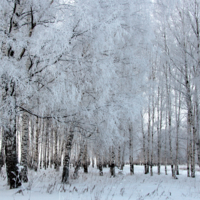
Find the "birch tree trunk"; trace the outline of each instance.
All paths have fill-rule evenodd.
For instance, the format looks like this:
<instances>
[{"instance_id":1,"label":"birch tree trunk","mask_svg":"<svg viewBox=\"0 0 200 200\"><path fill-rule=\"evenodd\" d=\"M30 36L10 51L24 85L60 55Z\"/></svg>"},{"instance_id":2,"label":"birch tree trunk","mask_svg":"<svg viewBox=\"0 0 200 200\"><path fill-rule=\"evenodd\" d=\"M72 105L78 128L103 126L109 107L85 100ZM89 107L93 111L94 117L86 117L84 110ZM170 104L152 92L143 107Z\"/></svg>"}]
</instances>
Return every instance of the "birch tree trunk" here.
<instances>
[{"instance_id":1,"label":"birch tree trunk","mask_svg":"<svg viewBox=\"0 0 200 200\"><path fill-rule=\"evenodd\" d=\"M77 161L78 162L74 162L76 163L74 173L73 172L73 177L76 179L78 176L78 172L81 166L82 161L84 153L85 147L84 149L85 145L84 142L80 144L80 150Z\"/></svg>"},{"instance_id":2,"label":"birch tree trunk","mask_svg":"<svg viewBox=\"0 0 200 200\"><path fill-rule=\"evenodd\" d=\"M28 182L28 178L27 173L28 175L27 162L28 147L29 125L29 119L28 114L24 112L22 118L23 127L22 134L21 152L21 163L22 167L23 167L21 171L22 181L24 182Z\"/></svg>"},{"instance_id":3,"label":"birch tree trunk","mask_svg":"<svg viewBox=\"0 0 200 200\"><path fill-rule=\"evenodd\" d=\"M150 98L149 96L149 100L148 113L148 141L147 156L147 168L146 172L148 172L146 174L150 173L149 172L150 158L150 143L151 133L150 135L151 131L150 133L151 120L150 107Z\"/></svg>"},{"instance_id":4,"label":"birch tree trunk","mask_svg":"<svg viewBox=\"0 0 200 200\"><path fill-rule=\"evenodd\" d=\"M108 160L107 156L107 152L105 149L103 156L102 155L99 150L99 154L102 164L102 166L105 168L107 168Z\"/></svg>"},{"instance_id":5,"label":"birch tree trunk","mask_svg":"<svg viewBox=\"0 0 200 200\"><path fill-rule=\"evenodd\" d=\"M56 171L59 171L58 154L58 131L57 126L54 130L55 134L55 146L54 161L54 169L56 169Z\"/></svg>"},{"instance_id":6,"label":"birch tree trunk","mask_svg":"<svg viewBox=\"0 0 200 200\"><path fill-rule=\"evenodd\" d=\"M175 102L176 118L176 153L175 168L176 173L174 174L179 175L178 159L179 155L179 134L180 124L180 120L181 104L181 92L179 92L175 91Z\"/></svg>"},{"instance_id":7,"label":"birch tree trunk","mask_svg":"<svg viewBox=\"0 0 200 200\"><path fill-rule=\"evenodd\" d=\"M141 113L141 126L142 130L143 142L143 152L144 166L144 173L147 174L148 173L147 170L147 165L146 150L146 141L144 129L144 121L143 123L144 120L142 112Z\"/></svg>"},{"instance_id":8,"label":"birch tree trunk","mask_svg":"<svg viewBox=\"0 0 200 200\"><path fill-rule=\"evenodd\" d=\"M190 153L191 155L190 150L190 141L191 137L190 139L191 131L190 125L187 119L187 177L190 177Z\"/></svg>"},{"instance_id":9,"label":"birch tree trunk","mask_svg":"<svg viewBox=\"0 0 200 200\"><path fill-rule=\"evenodd\" d=\"M44 142L45 128L45 124L43 118L41 121L41 133L40 148L40 168L41 170L44 165L43 160L44 162Z\"/></svg>"},{"instance_id":10,"label":"birch tree trunk","mask_svg":"<svg viewBox=\"0 0 200 200\"><path fill-rule=\"evenodd\" d=\"M111 148L111 153L110 151L111 155L110 168L111 177L115 177L115 151L113 145Z\"/></svg>"},{"instance_id":11,"label":"birch tree trunk","mask_svg":"<svg viewBox=\"0 0 200 200\"><path fill-rule=\"evenodd\" d=\"M98 159L98 163L99 175L102 176L103 176L103 171L102 158L101 154L99 152L97 159Z\"/></svg>"},{"instance_id":12,"label":"birch tree trunk","mask_svg":"<svg viewBox=\"0 0 200 200\"><path fill-rule=\"evenodd\" d=\"M198 96L197 87L196 85L195 93L196 99L195 97L196 101L195 103L196 105L196 125L197 133L197 137L196 141L197 139L197 145L196 143L197 149L197 155L198 157L197 162L200 168L200 124L199 120L200 120L199 114L200 116L199 109L199 102L197 94Z\"/></svg>"},{"instance_id":13,"label":"birch tree trunk","mask_svg":"<svg viewBox=\"0 0 200 200\"><path fill-rule=\"evenodd\" d=\"M166 112L165 116L166 114L165 123L165 156L164 154L165 162L165 175L167 175L167 163L168 165L167 158L167 131L168 125L167 114L167 110L166 108Z\"/></svg>"},{"instance_id":14,"label":"birch tree trunk","mask_svg":"<svg viewBox=\"0 0 200 200\"><path fill-rule=\"evenodd\" d=\"M4 132L2 126L1 128L1 134L0 147L1 145L0 152L0 173L1 171L2 166L3 168L4 162L4 155L3 157L4 153L4 145L5 147L4 142Z\"/></svg>"},{"instance_id":15,"label":"birch tree trunk","mask_svg":"<svg viewBox=\"0 0 200 200\"><path fill-rule=\"evenodd\" d=\"M200 74L200 34L199 17L199 2L195 0L194 13L193 18L194 16L194 19L195 25L192 25L194 34L195 34L196 38L196 44L197 62L196 66L194 69L194 76L196 79L199 78ZM198 164L200 167L200 124L199 119L200 121L199 104L199 98L198 93L199 85L196 81L195 86L195 94L194 101L196 113L194 114L196 119L196 144L197 148ZM194 164L195 166L195 162L194 160Z\"/></svg>"},{"instance_id":16,"label":"birch tree trunk","mask_svg":"<svg viewBox=\"0 0 200 200\"><path fill-rule=\"evenodd\" d=\"M51 132L50 141L50 146L49 144L50 152L50 167L51 169L54 163L54 146L55 148L54 142L55 144L54 137L54 132L53 125L51 125L51 127L50 134Z\"/></svg>"},{"instance_id":17,"label":"birch tree trunk","mask_svg":"<svg viewBox=\"0 0 200 200\"><path fill-rule=\"evenodd\" d=\"M39 120L37 116L36 119L36 123L35 127L36 131L35 136L35 145L34 160L33 167L36 172L38 169L38 158L39 154L38 156L39 152L39 148L38 150L39 146L38 144L39 140Z\"/></svg>"},{"instance_id":18,"label":"birch tree trunk","mask_svg":"<svg viewBox=\"0 0 200 200\"><path fill-rule=\"evenodd\" d=\"M9 109L8 112L8 120L6 126L4 130L5 149L6 161L6 167L7 175L8 185L10 185L10 189L17 188L21 185L21 178L19 175L18 162L16 144L16 99L15 82L6 74L5 74L1 77L2 79L2 101L6 103ZM9 97L9 101L7 101L8 99Z\"/></svg>"},{"instance_id":19,"label":"birch tree trunk","mask_svg":"<svg viewBox=\"0 0 200 200\"><path fill-rule=\"evenodd\" d=\"M173 159L172 144L171 131L172 133L172 116L171 99L171 79L169 75L170 75L170 67L167 66L166 73L166 82L168 99L167 100L168 117L168 128L169 144L170 155L171 169L172 177L174 177L175 179L176 175L175 177L175 172L173 163ZM168 81L169 78L169 83Z\"/></svg>"},{"instance_id":20,"label":"birch tree trunk","mask_svg":"<svg viewBox=\"0 0 200 200\"><path fill-rule=\"evenodd\" d=\"M124 141L123 143L123 148L122 155L121 168L119 169L123 170L125 163L125 148L126 146ZM125 138L125 135L124 136Z\"/></svg>"},{"instance_id":21,"label":"birch tree trunk","mask_svg":"<svg viewBox=\"0 0 200 200\"><path fill-rule=\"evenodd\" d=\"M50 136L51 136L50 132L51 134L50 125L48 121L48 127L47 132L48 130L46 140L46 168L49 168L50 162Z\"/></svg>"},{"instance_id":22,"label":"birch tree trunk","mask_svg":"<svg viewBox=\"0 0 200 200\"><path fill-rule=\"evenodd\" d=\"M29 137L29 145L28 156L29 154L28 159L28 165L31 170L33 167L33 154L34 140L34 122L33 117L30 122L31 123L30 125L31 129Z\"/></svg>"},{"instance_id":23,"label":"birch tree trunk","mask_svg":"<svg viewBox=\"0 0 200 200\"><path fill-rule=\"evenodd\" d=\"M20 186L21 186L21 178L19 174L18 163L16 151L16 130L14 127L14 130L10 129L11 130L6 130L5 133L6 142L5 146L6 162L6 167L7 175L8 185L10 185L10 189L17 188Z\"/></svg>"},{"instance_id":24,"label":"birch tree trunk","mask_svg":"<svg viewBox=\"0 0 200 200\"><path fill-rule=\"evenodd\" d=\"M67 140L65 146L65 154L63 164L62 180L62 183L69 183L69 172L70 160L71 152L72 144L74 136L74 131L72 127L71 126L69 132L67 136Z\"/></svg>"},{"instance_id":25,"label":"birch tree trunk","mask_svg":"<svg viewBox=\"0 0 200 200\"><path fill-rule=\"evenodd\" d=\"M122 168L121 167L121 147L119 145L118 150L118 162L117 160L118 165L118 169Z\"/></svg>"},{"instance_id":26,"label":"birch tree trunk","mask_svg":"<svg viewBox=\"0 0 200 200\"><path fill-rule=\"evenodd\" d=\"M92 156L92 168L94 168L94 158Z\"/></svg>"},{"instance_id":27,"label":"birch tree trunk","mask_svg":"<svg viewBox=\"0 0 200 200\"><path fill-rule=\"evenodd\" d=\"M151 160L150 171L150 175L153 176L153 154L154 146L153 148L154 134L154 117L155 111L154 98L154 94L152 94L152 122L151 137L152 137L151 142L152 142L151 147Z\"/></svg>"},{"instance_id":28,"label":"birch tree trunk","mask_svg":"<svg viewBox=\"0 0 200 200\"><path fill-rule=\"evenodd\" d=\"M186 95L186 101L188 113L187 119L188 125L188 134L190 134L191 129L193 134L192 137L192 142L190 146L191 146L191 177L195 178L195 158L196 140L196 129L194 119L193 109L191 93L190 82L188 72L188 65L186 56L186 52L185 55L185 75L184 80L185 78Z\"/></svg>"},{"instance_id":29,"label":"birch tree trunk","mask_svg":"<svg viewBox=\"0 0 200 200\"><path fill-rule=\"evenodd\" d=\"M82 165L83 163L84 173L88 173L88 157L87 153L88 155L87 141L86 141L84 145L84 152L83 157L83 161Z\"/></svg>"},{"instance_id":30,"label":"birch tree trunk","mask_svg":"<svg viewBox=\"0 0 200 200\"><path fill-rule=\"evenodd\" d=\"M133 159L133 133L131 125L129 128L129 157L130 169L130 173L131 175L134 174L134 170Z\"/></svg>"},{"instance_id":31,"label":"birch tree trunk","mask_svg":"<svg viewBox=\"0 0 200 200\"><path fill-rule=\"evenodd\" d=\"M157 127L158 139L158 148L157 146L158 150L158 175L160 175L160 168L161 160L160 162L161 157L160 159L161 155L161 138L162 122L162 114L163 100L162 93L160 96L160 87L158 87L158 98L157 113L157 118L158 122L156 123L158 123Z\"/></svg>"},{"instance_id":32,"label":"birch tree trunk","mask_svg":"<svg viewBox=\"0 0 200 200\"><path fill-rule=\"evenodd\" d=\"M197 161L200 168L200 120L199 122L200 118L199 105L198 91L197 86L196 84L195 91L195 99L196 115L196 129L197 135L196 133L197 140L196 138L197 144L196 142L197 150L197 154L198 158Z\"/></svg>"},{"instance_id":33,"label":"birch tree trunk","mask_svg":"<svg viewBox=\"0 0 200 200\"><path fill-rule=\"evenodd\" d=\"M62 141L62 137L60 136L59 135L59 139L58 152L59 152L58 155L58 162L59 168L61 166L62 158L63 149L63 145L64 141Z\"/></svg>"},{"instance_id":34,"label":"birch tree trunk","mask_svg":"<svg viewBox=\"0 0 200 200\"><path fill-rule=\"evenodd\" d=\"M48 149L49 145L48 143L49 139L49 121L47 118L46 123L46 128L44 136L45 136L45 142L44 151L44 155L43 159L45 159L43 161L44 165L44 169L47 169L48 165L48 159L49 158L48 155L49 157L48 152L49 147Z\"/></svg>"}]
</instances>

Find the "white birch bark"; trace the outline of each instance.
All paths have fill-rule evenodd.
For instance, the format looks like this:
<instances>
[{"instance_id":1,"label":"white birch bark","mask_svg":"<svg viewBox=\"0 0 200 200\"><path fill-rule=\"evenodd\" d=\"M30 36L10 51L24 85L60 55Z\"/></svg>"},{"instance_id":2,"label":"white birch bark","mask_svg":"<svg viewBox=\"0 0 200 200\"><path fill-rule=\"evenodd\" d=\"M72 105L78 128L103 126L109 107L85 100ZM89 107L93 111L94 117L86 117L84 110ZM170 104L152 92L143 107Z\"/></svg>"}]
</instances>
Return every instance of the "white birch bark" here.
<instances>
[{"instance_id":1,"label":"white birch bark","mask_svg":"<svg viewBox=\"0 0 200 200\"><path fill-rule=\"evenodd\" d=\"M157 160L158 158L158 164L157 162L158 168L158 175L160 175L160 170L161 160L160 162L161 156L161 138L162 122L162 112L163 102L162 91L160 96L160 87L158 87L158 98L157 113L157 121L158 119L157 126L157 132L158 136L157 136L158 141L157 144L158 142L157 146L158 144L157 150L158 156Z\"/></svg>"},{"instance_id":2,"label":"white birch bark","mask_svg":"<svg viewBox=\"0 0 200 200\"><path fill-rule=\"evenodd\" d=\"M73 140L74 136L74 132L73 127L70 127L70 128L69 132L67 136L67 140L65 146L65 154L63 162L63 166L62 179L62 183L69 183L69 174L70 160L72 145Z\"/></svg>"},{"instance_id":3,"label":"white birch bark","mask_svg":"<svg viewBox=\"0 0 200 200\"><path fill-rule=\"evenodd\" d=\"M154 122L155 118L154 120L155 111L154 98L154 94L152 94L152 121L151 136L151 143L152 141L151 148L151 160L150 171L150 175L153 176L153 157L154 145L153 140L154 142Z\"/></svg>"},{"instance_id":4,"label":"white birch bark","mask_svg":"<svg viewBox=\"0 0 200 200\"><path fill-rule=\"evenodd\" d=\"M54 146L55 148L54 141L55 143L54 138L54 134L53 125L51 125L50 135L51 133L50 138L50 146L49 144L50 152L50 167L51 169L54 163Z\"/></svg>"},{"instance_id":5,"label":"white birch bark","mask_svg":"<svg viewBox=\"0 0 200 200\"><path fill-rule=\"evenodd\" d=\"M38 145L39 139L39 119L40 118L36 117L35 132L35 146L34 150L35 148L34 154L34 158L33 167L36 172L38 169L38 164L39 150L39 143Z\"/></svg>"},{"instance_id":6,"label":"white birch bark","mask_svg":"<svg viewBox=\"0 0 200 200\"><path fill-rule=\"evenodd\" d=\"M23 128L22 132L22 136L21 153L21 163L22 167L23 167L21 171L22 181L24 182L28 182L28 173L27 160L28 148L28 144L29 128L29 119L28 114L24 112L22 118Z\"/></svg>"},{"instance_id":7,"label":"white birch bark","mask_svg":"<svg viewBox=\"0 0 200 200\"><path fill-rule=\"evenodd\" d=\"M46 127L44 137L45 142L44 147L44 155L43 159L45 159L43 161L44 165L44 169L47 169L48 165L48 147L49 133L49 120L46 120Z\"/></svg>"},{"instance_id":8,"label":"white birch bark","mask_svg":"<svg viewBox=\"0 0 200 200\"><path fill-rule=\"evenodd\" d=\"M56 126L54 130L55 136L55 146L54 161L54 169L56 169L56 171L59 171L58 154L58 130Z\"/></svg>"},{"instance_id":9,"label":"white birch bark","mask_svg":"<svg viewBox=\"0 0 200 200\"><path fill-rule=\"evenodd\" d=\"M148 141L147 156L147 168L146 173L147 171L146 175L147 174L149 173L150 159L150 146L151 134L149 133L151 133L150 129L151 125L151 116L150 111L151 113L150 106L150 97L149 95L149 99L148 112Z\"/></svg>"},{"instance_id":10,"label":"white birch bark","mask_svg":"<svg viewBox=\"0 0 200 200\"><path fill-rule=\"evenodd\" d=\"M165 116L166 114L165 119L165 146L164 144L165 148L165 153L164 158L165 156L165 175L169 174L167 172L167 163L168 165L167 158L167 132L168 126L168 122L167 118L168 120L167 115L168 117L167 112L167 108L166 111Z\"/></svg>"},{"instance_id":11,"label":"white birch bark","mask_svg":"<svg viewBox=\"0 0 200 200\"><path fill-rule=\"evenodd\" d=\"M144 173L147 174L148 173L147 170L147 164L146 149L146 139L144 129L144 120L142 112L141 113L141 126L142 130L143 142L143 153L144 167Z\"/></svg>"},{"instance_id":12,"label":"white birch bark","mask_svg":"<svg viewBox=\"0 0 200 200\"><path fill-rule=\"evenodd\" d=\"M178 166L179 162L178 164L179 152L179 134L180 124L180 120L181 104L181 92L175 91L175 108L176 114L175 112L176 116L176 153L175 168L176 173L174 174L179 175L179 168Z\"/></svg>"}]
</instances>

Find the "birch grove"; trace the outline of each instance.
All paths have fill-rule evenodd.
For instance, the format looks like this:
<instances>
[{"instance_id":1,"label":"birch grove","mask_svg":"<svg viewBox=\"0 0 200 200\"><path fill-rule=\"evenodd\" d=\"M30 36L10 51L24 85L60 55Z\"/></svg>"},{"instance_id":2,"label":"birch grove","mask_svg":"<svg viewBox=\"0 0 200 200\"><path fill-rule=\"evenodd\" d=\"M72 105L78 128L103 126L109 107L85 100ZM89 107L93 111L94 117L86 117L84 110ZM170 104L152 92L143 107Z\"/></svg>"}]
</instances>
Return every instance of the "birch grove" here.
<instances>
[{"instance_id":1,"label":"birch grove","mask_svg":"<svg viewBox=\"0 0 200 200\"><path fill-rule=\"evenodd\" d=\"M199 107L200 95L199 91L200 75L200 38L199 34L200 18L200 0L182 0L178 1L158 0L153 1L149 0L86 1L34 0L2 0L0 7L0 96L0 170L6 166L7 180L10 189L20 187L24 182L28 182L28 170L34 170L36 174L41 169L53 168L62 174L62 184L70 183L70 178L78 179L79 171L83 169L86 176L90 173L90 167L98 168L100 176L104 176L103 168L110 167L110 177L116 177L116 168L123 170L125 164L130 165L130 175L134 175L134 165L140 164L144 165L144 174L154 176L152 168L157 167L157 175L161 174L161 166L165 165L165 175L169 164L172 178L178 179L179 171L179 165L185 164L187 168L187 176L195 179L197 163L200 167L200 126Z\"/></svg>"}]
</instances>

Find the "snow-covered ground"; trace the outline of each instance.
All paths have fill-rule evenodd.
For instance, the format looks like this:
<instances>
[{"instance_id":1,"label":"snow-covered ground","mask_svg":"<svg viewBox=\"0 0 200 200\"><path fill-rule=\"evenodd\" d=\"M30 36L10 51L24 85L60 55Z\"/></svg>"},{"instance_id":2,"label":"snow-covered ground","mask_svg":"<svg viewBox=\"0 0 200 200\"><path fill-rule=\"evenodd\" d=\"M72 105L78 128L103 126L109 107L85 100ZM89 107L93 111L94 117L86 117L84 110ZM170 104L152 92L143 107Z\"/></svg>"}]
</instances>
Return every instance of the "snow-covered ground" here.
<instances>
[{"instance_id":1,"label":"snow-covered ground","mask_svg":"<svg viewBox=\"0 0 200 200\"><path fill-rule=\"evenodd\" d=\"M181 166L180 173L177 180L173 179L170 172L170 167L168 167L168 175L164 175L164 167L161 168L162 172L160 176L156 174L157 168L154 166L154 175L152 176L143 174L143 166L135 166L135 174L131 176L129 173L129 166L125 166L123 173L121 173L116 169L116 178L110 178L109 169L104 169L104 176L100 177L96 168L89 168L89 174L84 174L81 170L77 180L70 179L70 184L65 185L61 184L61 171L56 173L54 169L41 170L36 173L33 171L29 171L29 183L23 185L21 188L10 190L6 183L6 177L5 168L3 168L0 178L0 200L78 200L76 199L85 200L153 200L157 199L162 200L168 199L179 200L200 200L200 172L196 171L196 178L187 178L186 170L183 170L184 166Z\"/></svg>"}]
</instances>

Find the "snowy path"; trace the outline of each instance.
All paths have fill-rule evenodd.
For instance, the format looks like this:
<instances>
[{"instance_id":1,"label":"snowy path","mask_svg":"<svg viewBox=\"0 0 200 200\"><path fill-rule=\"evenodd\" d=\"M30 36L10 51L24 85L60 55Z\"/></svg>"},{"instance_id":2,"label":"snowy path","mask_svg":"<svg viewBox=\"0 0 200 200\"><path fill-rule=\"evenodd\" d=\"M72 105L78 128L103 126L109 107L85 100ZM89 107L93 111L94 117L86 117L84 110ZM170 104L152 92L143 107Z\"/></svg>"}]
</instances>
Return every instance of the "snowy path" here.
<instances>
[{"instance_id":1,"label":"snowy path","mask_svg":"<svg viewBox=\"0 0 200 200\"><path fill-rule=\"evenodd\" d=\"M167 199L172 200L200 200L200 172L196 172L196 178L186 178L186 170L181 170L177 180L173 180L169 171L167 176L164 175L164 168L161 167L162 173L159 177L156 173L157 168L154 166L154 176L146 175L143 174L143 166L135 166L135 175L129 176L129 166L125 166L123 174L118 174L118 170L116 170L117 177L113 178L110 178L109 173L109 169L104 169L104 177L99 177L97 169L89 168L89 173L87 174L80 173L80 177L76 180L71 179L69 185L63 185L60 183L61 177L61 172L56 172L51 169L46 170L41 170L37 173L29 170L29 183L24 185L20 188L13 190L9 190L6 184L6 179L5 168L0 177L0 200L73 200L123 200L154 200L156 199L163 200ZM168 170L170 170L169 166Z\"/></svg>"}]
</instances>

